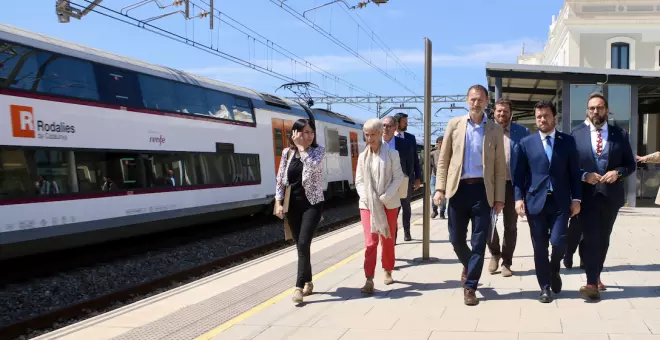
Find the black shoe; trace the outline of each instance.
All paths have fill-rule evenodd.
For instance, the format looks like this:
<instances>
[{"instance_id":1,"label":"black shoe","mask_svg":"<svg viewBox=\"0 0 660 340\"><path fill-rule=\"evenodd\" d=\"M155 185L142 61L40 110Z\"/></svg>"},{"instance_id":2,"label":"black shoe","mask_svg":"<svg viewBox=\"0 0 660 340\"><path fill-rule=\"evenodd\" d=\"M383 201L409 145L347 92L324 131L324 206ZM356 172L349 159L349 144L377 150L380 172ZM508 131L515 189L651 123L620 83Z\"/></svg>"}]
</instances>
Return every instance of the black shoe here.
<instances>
[{"instance_id":1,"label":"black shoe","mask_svg":"<svg viewBox=\"0 0 660 340\"><path fill-rule=\"evenodd\" d=\"M551 279L551 288L553 293L558 294L561 292L562 288L562 281L559 272L555 273L553 273Z\"/></svg>"},{"instance_id":2,"label":"black shoe","mask_svg":"<svg viewBox=\"0 0 660 340\"><path fill-rule=\"evenodd\" d=\"M443 213L440 214L440 219L446 219L445 214Z\"/></svg>"},{"instance_id":3,"label":"black shoe","mask_svg":"<svg viewBox=\"0 0 660 340\"><path fill-rule=\"evenodd\" d=\"M539 297L539 301L542 303L549 303L553 301L552 291L551 293L550 290L546 289L545 289L543 290L542 290L540 295Z\"/></svg>"},{"instance_id":4,"label":"black shoe","mask_svg":"<svg viewBox=\"0 0 660 340\"><path fill-rule=\"evenodd\" d=\"M411 232L405 232L405 235L404 240L407 241L411 241L412 239L410 233Z\"/></svg>"},{"instance_id":5,"label":"black shoe","mask_svg":"<svg viewBox=\"0 0 660 340\"><path fill-rule=\"evenodd\" d=\"M437 217L438 214L437 211L433 211L431 215L431 217L432 219L436 217Z\"/></svg>"},{"instance_id":6,"label":"black shoe","mask_svg":"<svg viewBox=\"0 0 660 340\"><path fill-rule=\"evenodd\" d=\"M563 261L565 268L570 269L573 267L573 259L568 257L565 257Z\"/></svg>"}]
</instances>

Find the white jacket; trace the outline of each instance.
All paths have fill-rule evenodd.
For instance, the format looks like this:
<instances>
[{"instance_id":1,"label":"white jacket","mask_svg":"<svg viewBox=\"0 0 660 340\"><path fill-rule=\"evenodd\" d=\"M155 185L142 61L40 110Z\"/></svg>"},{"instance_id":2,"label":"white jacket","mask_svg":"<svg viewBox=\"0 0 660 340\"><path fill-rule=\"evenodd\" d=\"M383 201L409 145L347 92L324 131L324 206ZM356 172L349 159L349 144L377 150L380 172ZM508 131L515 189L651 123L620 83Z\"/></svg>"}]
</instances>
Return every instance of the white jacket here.
<instances>
[{"instance_id":1,"label":"white jacket","mask_svg":"<svg viewBox=\"0 0 660 340\"><path fill-rule=\"evenodd\" d=\"M399 154L397 150L389 149L389 162L386 166L385 172L385 176L390 178L390 181L386 191L381 197L380 199L387 209L399 208L401 204L399 193L398 191L401 184L405 179L401 166ZM359 203L359 209L368 209L368 206L366 202L366 195L364 187L364 179L365 177L363 173L367 169L365 164L366 150L359 154L357 165L355 181L356 190L360 198Z\"/></svg>"}]
</instances>

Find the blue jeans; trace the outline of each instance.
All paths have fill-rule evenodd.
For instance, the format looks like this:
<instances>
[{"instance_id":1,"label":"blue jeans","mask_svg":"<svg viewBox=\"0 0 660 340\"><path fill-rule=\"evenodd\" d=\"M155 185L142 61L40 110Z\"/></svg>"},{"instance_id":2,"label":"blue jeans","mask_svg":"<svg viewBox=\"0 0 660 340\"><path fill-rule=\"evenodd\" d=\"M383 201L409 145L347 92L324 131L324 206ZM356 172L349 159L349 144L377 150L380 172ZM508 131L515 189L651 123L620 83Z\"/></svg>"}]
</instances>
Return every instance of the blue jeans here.
<instances>
[{"instance_id":1,"label":"blue jeans","mask_svg":"<svg viewBox=\"0 0 660 340\"><path fill-rule=\"evenodd\" d=\"M435 175L431 175L430 182L430 186L429 188L431 197L432 205L432 210L437 212L438 208L438 206L434 203L433 198L433 197L435 193L436 180L436 176ZM446 199L441 202L441 206L440 213L441 215L445 215L446 209Z\"/></svg>"}]
</instances>

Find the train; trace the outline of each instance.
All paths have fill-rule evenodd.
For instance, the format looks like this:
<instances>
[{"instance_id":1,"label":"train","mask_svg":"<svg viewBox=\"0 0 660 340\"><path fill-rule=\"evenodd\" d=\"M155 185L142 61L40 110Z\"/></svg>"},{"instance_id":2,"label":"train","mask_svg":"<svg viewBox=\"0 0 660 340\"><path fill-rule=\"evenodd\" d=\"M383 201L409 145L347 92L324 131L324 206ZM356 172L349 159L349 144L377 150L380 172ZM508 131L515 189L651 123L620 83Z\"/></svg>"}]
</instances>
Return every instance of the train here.
<instances>
[{"instance_id":1,"label":"train","mask_svg":"<svg viewBox=\"0 0 660 340\"><path fill-rule=\"evenodd\" d=\"M326 199L355 194L355 176L358 154L364 148L363 121L328 110L313 108L284 98L113 54L0 23L0 112L0 182L0 259L7 259L76 247L255 214L272 214L275 191L275 179L283 148L287 147L292 125L297 119L306 118L315 121L317 142L326 148L324 167Z\"/></svg>"}]
</instances>

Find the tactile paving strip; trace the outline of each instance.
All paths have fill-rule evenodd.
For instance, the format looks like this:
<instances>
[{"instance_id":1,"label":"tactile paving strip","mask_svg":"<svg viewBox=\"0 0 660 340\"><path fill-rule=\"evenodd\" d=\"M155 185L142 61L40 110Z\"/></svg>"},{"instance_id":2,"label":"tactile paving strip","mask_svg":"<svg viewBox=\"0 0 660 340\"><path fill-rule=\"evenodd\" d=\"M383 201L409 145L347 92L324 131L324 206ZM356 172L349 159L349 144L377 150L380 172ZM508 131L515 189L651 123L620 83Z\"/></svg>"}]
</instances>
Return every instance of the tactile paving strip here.
<instances>
[{"instance_id":1,"label":"tactile paving strip","mask_svg":"<svg viewBox=\"0 0 660 340\"><path fill-rule=\"evenodd\" d=\"M132 330L112 339L117 340L167 339L172 340L179 339L186 340L193 339L243 313L292 287L295 283L297 267L297 262L293 262L279 269L260 276L254 280L223 293L214 296L197 304L189 306L144 326ZM313 275L322 271L346 258L347 254L352 254L364 248L364 236L359 234L322 250L317 253L312 254L312 261Z\"/></svg>"}]
</instances>

